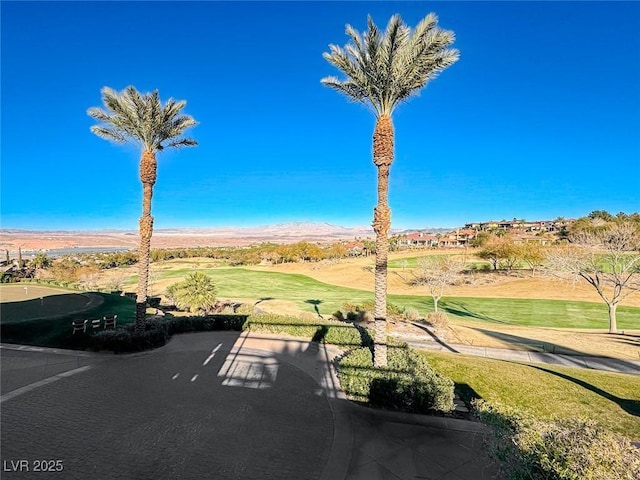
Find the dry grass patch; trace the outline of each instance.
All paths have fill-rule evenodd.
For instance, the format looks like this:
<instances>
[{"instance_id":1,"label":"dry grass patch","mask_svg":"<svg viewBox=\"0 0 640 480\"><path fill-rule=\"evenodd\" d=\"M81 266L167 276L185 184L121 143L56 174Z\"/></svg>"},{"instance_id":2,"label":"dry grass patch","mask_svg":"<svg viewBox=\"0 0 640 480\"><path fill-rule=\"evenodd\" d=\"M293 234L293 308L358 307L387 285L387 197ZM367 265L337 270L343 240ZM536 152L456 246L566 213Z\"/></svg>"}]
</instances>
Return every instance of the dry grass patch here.
<instances>
[{"instance_id":1,"label":"dry grass patch","mask_svg":"<svg viewBox=\"0 0 640 480\"><path fill-rule=\"evenodd\" d=\"M600 356L629 360L640 360L640 330L629 330L619 334L608 334L606 329L565 329L486 324L456 320L450 322L441 340L453 345L458 344L481 347L565 354ZM430 338L425 331L407 322L397 322L391 326L391 332L406 338Z\"/></svg>"},{"instance_id":2,"label":"dry grass patch","mask_svg":"<svg viewBox=\"0 0 640 480\"><path fill-rule=\"evenodd\" d=\"M556 279L541 276L531 277L529 272L520 272L509 274L502 272L474 272L463 276L467 284L448 287L444 294L449 297L510 298L530 298L600 302L600 298L592 287L583 282L574 284ZM302 263L244 267L252 270L302 274L322 282L345 287L373 291L374 285L374 277L373 272L374 256L341 260L340 262L320 265L316 263ZM388 293L399 295L427 295L426 288L410 285L417 271L408 268L404 270L390 269L388 277ZM390 259L447 254L443 251L428 250L424 252L413 251L390 254ZM629 296L623 305L640 307L640 292Z\"/></svg>"}]
</instances>

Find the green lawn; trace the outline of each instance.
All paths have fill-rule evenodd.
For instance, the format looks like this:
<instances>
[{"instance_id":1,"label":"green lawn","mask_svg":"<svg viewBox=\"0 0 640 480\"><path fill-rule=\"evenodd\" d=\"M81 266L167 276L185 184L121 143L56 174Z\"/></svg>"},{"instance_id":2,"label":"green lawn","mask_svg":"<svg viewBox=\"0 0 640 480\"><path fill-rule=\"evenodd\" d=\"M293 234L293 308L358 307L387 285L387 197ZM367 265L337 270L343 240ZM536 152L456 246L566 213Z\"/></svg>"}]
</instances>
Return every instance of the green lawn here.
<instances>
[{"instance_id":1,"label":"green lawn","mask_svg":"<svg viewBox=\"0 0 640 480\"><path fill-rule=\"evenodd\" d=\"M419 267L419 263L425 256L419 257L410 257L393 259L388 261L388 267L392 269L401 269L405 268L412 269ZM466 266L467 269L490 267L490 263L483 261L467 261L472 255L466 255L467 259ZM451 256L464 257L464 254L457 254L453 255L447 254L441 254L437 255L429 255L429 258L447 257Z\"/></svg>"},{"instance_id":2,"label":"green lawn","mask_svg":"<svg viewBox=\"0 0 640 480\"><path fill-rule=\"evenodd\" d=\"M97 319L109 314L118 314L117 325L132 323L135 319L135 300L117 295L92 292L92 295L102 296L102 302L94 307L81 312L64 315L60 315L44 319L9 321L2 320L0 336L2 342L61 348L84 348L88 336L78 332L72 336L72 320ZM69 291L69 297L73 298L78 293Z\"/></svg>"},{"instance_id":3,"label":"green lawn","mask_svg":"<svg viewBox=\"0 0 640 480\"><path fill-rule=\"evenodd\" d=\"M291 302L302 311L315 313L315 301L318 300L317 307L322 315L330 315L341 308L345 302L356 303L373 300L373 293L324 283L301 274L290 274L275 272L264 272L239 268L199 269L212 277L218 287L219 297L286 300ZM485 298L444 297L439 306L453 319L469 320L487 323L566 328L608 328L608 315L605 303L579 302L552 300ZM433 309L432 297L404 295L388 295L389 301L405 308L414 308L424 315ZM618 328L623 329L640 329L640 308L621 306L618 310ZM179 269L161 272L163 278L173 278L177 281L193 271L193 269Z\"/></svg>"},{"instance_id":4,"label":"green lawn","mask_svg":"<svg viewBox=\"0 0 640 480\"><path fill-rule=\"evenodd\" d=\"M640 441L640 377L636 375L606 372L549 365L526 364L446 353L422 351L436 371L449 377L454 381L461 396L466 401L472 394L490 402L497 402L528 411L539 419L549 419L553 417L586 417L597 421L611 430L624 434L636 441Z\"/></svg>"}]
</instances>

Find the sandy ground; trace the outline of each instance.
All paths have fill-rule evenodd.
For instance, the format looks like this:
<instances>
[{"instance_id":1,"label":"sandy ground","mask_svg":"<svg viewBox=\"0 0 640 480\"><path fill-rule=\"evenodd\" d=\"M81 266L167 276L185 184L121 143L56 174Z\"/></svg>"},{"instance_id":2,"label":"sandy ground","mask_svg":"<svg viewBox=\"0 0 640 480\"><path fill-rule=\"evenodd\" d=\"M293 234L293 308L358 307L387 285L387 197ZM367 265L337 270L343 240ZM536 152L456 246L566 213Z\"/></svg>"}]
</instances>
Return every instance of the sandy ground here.
<instances>
[{"instance_id":1,"label":"sandy ground","mask_svg":"<svg viewBox=\"0 0 640 480\"><path fill-rule=\"evenodd\" d=\"M314 243L332 243L338 240L352 240L355 235L360 236L368 234L360 229L346 229L319 224L283 224L279 225L250 228L225 228L198 230L183 229L175 230L154 230L151 242L152 248L182 248L205 247L240 246L256 245L267 242L286 243L294 243L304 240ZM114 247L132 249L137 249L139 245L138 231L42 231L0 230L0 249L7 249L13 257L17 255L18 247L25 251L32 251L68 248Z\"/></svg>"},{"instance_id":2,"label":"sandy ground","mask_svg":"<svg viewBox=\"0 0 640 480\"><path fill-rule=\"evenodd\" d=\"M45 232L40 234L30 233L19 234L1 233L0 238L0 248L9 250L14 257L19 247L24 251L33 251L41 250L46 251L52 249L88 247L111 247L133 249L137 249L139 245L138 235L129 233L97 234L93 235L83 232L76 235L66 233L64 234L54 232L50 233ZM268 239L252 238L248 239L229 237L216 237L201 235L189 235L182 236L154 233L151 244L153 248L187 248L205 246L209 247L228 246L243 246L270 240Z\"/></svg>"}]
</instances>

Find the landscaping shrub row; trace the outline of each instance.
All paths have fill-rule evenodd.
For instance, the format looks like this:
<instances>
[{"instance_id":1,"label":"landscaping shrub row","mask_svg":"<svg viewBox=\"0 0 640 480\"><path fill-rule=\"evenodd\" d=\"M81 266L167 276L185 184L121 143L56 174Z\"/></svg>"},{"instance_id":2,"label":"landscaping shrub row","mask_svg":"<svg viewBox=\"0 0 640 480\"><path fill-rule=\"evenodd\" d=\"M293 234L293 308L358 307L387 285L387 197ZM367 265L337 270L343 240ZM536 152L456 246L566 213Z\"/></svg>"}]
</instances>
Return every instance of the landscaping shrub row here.
<instances>
[{"instance_id":1,"label":"landscaping shrub row","mask_svg":"<svg viewBox=\"0 0 640 480\"><path fill-rule=\"evenodd\" d=\"M117 353L130 353L159 347L165 344L173 334L189 332L194 332L224 330L243 331L248 315L233 314L184 317L176 317L165 319L149 320L145 322L144 331L140 333L135 331L135 324L129 324L114 330L104 330L90 337L90 343L89 348L97 350L108 350Z\"/></svg>"},{"instance_id":2,"label":"landscaping shrub row","mask_svg":"<svg viewBox=\"0 0 640 480\"><path fill-rule=\"evenodd\" d=\"M374 367L372 351L367 347L355 349L339 361L338 374L342 388L353 399L369 403L374 406L417 413L428 413L433 411L450 412L454 409L454 384L452 380L435 372L425 359L403 343L391 341L388 347L388 367L384 369Z\"/></svg>"},{"instance_id":3,"label":"landscaping shrub row","mask_svg":"<svg viewBox=\"0 0 640 480\"><path fill-rule=\"evenodd\" d=\"M307 320L296 317L270 314L261 314L259 315L251 315L248 320L247 325L251 330L277 334L285 334L293 336L308 338L309 340L320 341L345 347L358 347L362 345L372 345L372 332L352 324L333 320Z\"/></svg>"},{"instance_id":4,"label":"landscaping shrub row","mask_svg":"<svg viewBox=\"0 0 640 480\"><path fill-rule=\"evenodd\" d=\"M267 314L248 315L238 314L216 314L205 316L192 316L150 320L146 322L142 333L136 333L134 324L126 325L115 330L102 331L90 337L90 348L100 350L109 350L120 353L140 351L164 345L172 335L187 332L226 330L241 331L246 328L256 331L278 334L284 334L306 338L347 347L355 347L372 344L371 332L348 323L337 321L312 321L290 316Z\"/></svg>"},{"instance_id":5,"label":"landscaping shrub row","mask_svg":"<svg viewBox=\"0 0 640 480\"><path fill-rule=\"evenodd\" d=\"M500 405L493 405L483 401L476 401L474 407L476 414L480 420L491 428L493 433L492 454L499 462L501 478L510 479L549 480L634 480L640 479L640 449L634 446L624 437L603 429L592 420L580 419L565 419L548 422L539 421L520 411Z\"/></svg>"}]
</instances>

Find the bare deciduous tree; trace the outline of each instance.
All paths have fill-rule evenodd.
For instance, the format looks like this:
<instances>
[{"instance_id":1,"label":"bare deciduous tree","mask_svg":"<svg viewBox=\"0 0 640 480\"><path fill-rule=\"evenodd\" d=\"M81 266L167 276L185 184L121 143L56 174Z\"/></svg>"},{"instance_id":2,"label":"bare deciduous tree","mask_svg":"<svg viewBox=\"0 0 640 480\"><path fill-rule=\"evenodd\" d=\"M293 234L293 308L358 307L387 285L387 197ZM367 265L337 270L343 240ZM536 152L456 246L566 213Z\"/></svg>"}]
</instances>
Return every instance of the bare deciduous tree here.
<instances>
[{"instance_id":1,"label":"bare deciduous tree","mask_svg":"<svg viewBox=\"0 0 640 480\"><path fill-rule=\"evenodd\" d=\"M581 232L572 236L570 245L559 247L551 251L547 258L547 266L554 275L575 281L581 278L592 286L607 305L609 314L609 333L617 333L616 310L621 301L635 291L640 291L640 233L634 225L627 222L613 224L606 228L588 232Z\"/></svg>"},{"instance_id":2,"label":"bare deciduous tree","mask_svg":"<svg viewBox=\"0 0 640 480\"><path fill-rule=\"evenodd\" d=\"M415 281L416 285L427 286L434 303L434 311L438 313L438 303L442 296L446 287L454 284L465 267L465 263L462 259L452 256L431 256L423 258L419 262L419 271Z\"/></svg>"}]
</instances>

